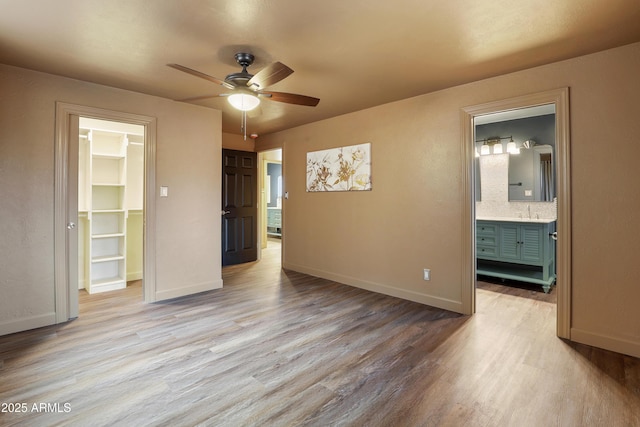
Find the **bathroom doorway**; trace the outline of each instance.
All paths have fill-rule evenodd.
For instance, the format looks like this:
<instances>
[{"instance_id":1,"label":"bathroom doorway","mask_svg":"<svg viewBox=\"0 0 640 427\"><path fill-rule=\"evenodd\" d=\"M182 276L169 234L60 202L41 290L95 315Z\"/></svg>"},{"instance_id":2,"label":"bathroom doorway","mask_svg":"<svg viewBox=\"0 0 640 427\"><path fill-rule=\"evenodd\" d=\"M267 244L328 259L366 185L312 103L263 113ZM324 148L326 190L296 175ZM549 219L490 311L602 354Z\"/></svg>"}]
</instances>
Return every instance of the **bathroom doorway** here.
<instances>
[{"instance_id":1,"label":"bathroom doorway","mask_svg":"<svg viewBox=\"0 0 640 427\"><path fill-rule=\"evenodd\" d=\"M557 192L556 251L557 333L560 338L570 338L571 288L571 233L570 188L569 125L569 88L563 88L555 90L487 103L464 108L462 112L464 154L466 163L464 181L465 219L463 223L464 227L465 242L463 246L464 256L468 261L468 268L464 272L464 280L466 284L463 295L463 302L469 313L475 313L476 273L476 253L478 249L476 222L476 195L477 185L475 173L475 152L476 146L475 121L477 117L500 112L510 112L524 108L547 105L553 105L555 109L556 156L555 165L555 179Z\"/></svg>"},{"instance_id":2,"label":"bathroom doorway","mask_svg":"<svg viewBox=\"0 0 640 427\"><path fill-rule=\"evenodd\" d=\"M557 205L554 168L556 154L555 104L537 106L481 115L474 118L475 145L476 247L477 287L556 304L555 284L556 276L555 236L557 216Z\"/></svg>"},{"instance_id":3,"label":"bathroom doorway","mask_svg":"<svg viewBox=\"0 0 640 427\"><path fill-rule=\"evenodd\" d=\"M276 258L281 260L282 252L282 241L284 226L283 204L284 199L283 164L282 148L273 150L265 151L259 153L260 197L260 247L261 251L268 251L270 258Z\"/></svg>"}]
</instances>

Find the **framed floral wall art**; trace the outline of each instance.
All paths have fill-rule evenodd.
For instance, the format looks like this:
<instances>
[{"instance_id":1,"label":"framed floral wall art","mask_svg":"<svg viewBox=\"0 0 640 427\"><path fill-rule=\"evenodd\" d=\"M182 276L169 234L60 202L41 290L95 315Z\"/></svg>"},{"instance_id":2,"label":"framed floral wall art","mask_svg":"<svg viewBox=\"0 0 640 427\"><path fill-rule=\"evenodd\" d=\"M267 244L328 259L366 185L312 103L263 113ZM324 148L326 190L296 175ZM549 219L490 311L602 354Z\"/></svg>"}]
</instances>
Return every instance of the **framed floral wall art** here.
<instances>
[{"instance_id":1,"label":"framed floral wall art","mask_svg":"<svg viewBox=\"0 0 640 427\"><path fill-rule=\"evenodd\" d=\"M307 153L307 183L306 188L307 192L348 191L371 191L371 143L362 144L311 152Z\"/></svg>"}]
</instances>

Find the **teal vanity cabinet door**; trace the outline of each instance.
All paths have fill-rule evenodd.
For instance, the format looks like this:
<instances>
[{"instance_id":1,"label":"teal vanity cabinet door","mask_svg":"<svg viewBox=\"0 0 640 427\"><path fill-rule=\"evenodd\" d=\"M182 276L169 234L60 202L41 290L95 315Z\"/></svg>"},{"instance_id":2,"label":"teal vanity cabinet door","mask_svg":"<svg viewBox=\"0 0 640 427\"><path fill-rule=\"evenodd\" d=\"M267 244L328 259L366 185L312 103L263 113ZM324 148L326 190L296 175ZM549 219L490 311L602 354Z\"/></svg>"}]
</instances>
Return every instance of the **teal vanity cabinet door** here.
<instances>
[{"instance_id":1,"label":"teal vanity cabinet door","mask_svg":"<svg viewBox=\"0 0 640 427\"><path fill-rule=\"evenodd\" d=\"M531 224L501 223L499 227L500 239L500 249L499 256L503 261L520 262L527 264L540 264L543 260L543 238L544 224Z\"/></svg>"},{"instance_id":2,"label":"teal vanity cabinet door","mask_svg":"<svg viewBox=\"0 0 640 427\"><path fill-rule=\"evenodd\" d=\"M521 225L520 228L521 254L521 260L528 264L541 264L543 261L543 257L544 235L545 225L541 224L537 224L533 225Z\"/></svg>"},{"instance_id":3,"label":"teal vanity cabinet door","mask_svg":"<svg viewBox=\"0 0 640 427\"><path fill-rule=\"evenodd\" d=\"M507 223L501 223L499 227L500 244L499 245L499 257L505 261L515 261L520 260L520 226L518 225Z\"/></svg>"}]
</instances>

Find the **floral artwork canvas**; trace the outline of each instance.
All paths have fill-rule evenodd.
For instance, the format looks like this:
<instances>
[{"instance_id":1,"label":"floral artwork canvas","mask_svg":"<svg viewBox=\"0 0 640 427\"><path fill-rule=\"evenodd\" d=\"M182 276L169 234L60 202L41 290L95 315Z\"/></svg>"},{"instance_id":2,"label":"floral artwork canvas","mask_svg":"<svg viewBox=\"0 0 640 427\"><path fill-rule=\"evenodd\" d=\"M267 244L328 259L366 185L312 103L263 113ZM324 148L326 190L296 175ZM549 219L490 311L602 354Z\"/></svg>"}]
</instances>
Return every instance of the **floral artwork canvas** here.
<instances>
[{"instance_id":1,"label":"floral artwork canvas","mask_svg":"<svg viewBox=\"0 0 640 427\"><path fill-rule=\"evenodd\" d=\"M343 191L371 191L371 143L362 144L311 152L307 153L307 184L306 188L308 192Z\"/></svg>"}]
</instances>

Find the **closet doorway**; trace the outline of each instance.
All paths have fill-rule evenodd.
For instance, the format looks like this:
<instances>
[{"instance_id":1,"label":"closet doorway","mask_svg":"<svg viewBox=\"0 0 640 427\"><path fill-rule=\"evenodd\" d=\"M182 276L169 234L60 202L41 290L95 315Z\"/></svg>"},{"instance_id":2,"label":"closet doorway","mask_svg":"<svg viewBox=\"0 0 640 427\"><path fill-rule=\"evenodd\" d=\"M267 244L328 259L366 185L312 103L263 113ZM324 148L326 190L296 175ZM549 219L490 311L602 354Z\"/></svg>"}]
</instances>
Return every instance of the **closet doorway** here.
<instances>
[{"instance_id":1,"label":"closet doorway","mask_svg":"<svg viewBox=\"0 0 640 427\"><path fill-rule=\"evenodd\" d=\"M127 279L142 279L142 296L147 303L156 301L155 272L155 168L156 118L59 102L56 106L54 249L56 322L61 323L77 317L79 312L79 290L81 286L93 293L104 292L125 287ZM136 258L130 258L129 276L127 272L127 251L137 252ZM133 230L127 246L127 227ZM128 157L133 160L127 169ZM132 176L127 181L127 171Z\"/></svg>"},{"instance_id":2,"label":"closet doorway","mask_svg":"<svg viewBox=\"0 0 640 427\"><path fill-rule=\"evenodd\" d=\"M78 291L93 294L124 289L133 282L142 280L143 255L144 145L144 126L121 122L79 117L78 180Z\"/></svg>"}]
</instances>

